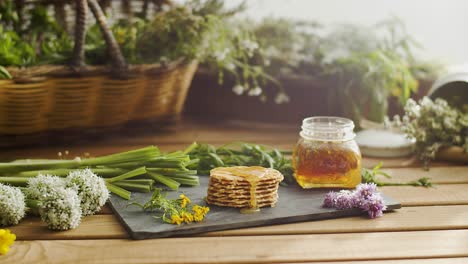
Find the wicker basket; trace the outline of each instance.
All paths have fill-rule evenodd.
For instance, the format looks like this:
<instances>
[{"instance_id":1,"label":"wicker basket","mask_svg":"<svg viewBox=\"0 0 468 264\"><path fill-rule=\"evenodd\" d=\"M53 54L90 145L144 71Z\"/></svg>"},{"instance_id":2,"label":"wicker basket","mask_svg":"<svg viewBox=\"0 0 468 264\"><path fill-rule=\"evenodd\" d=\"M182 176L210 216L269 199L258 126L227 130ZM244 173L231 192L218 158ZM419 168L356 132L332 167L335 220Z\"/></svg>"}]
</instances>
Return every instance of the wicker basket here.
<instances>
[{"instance_id":1,"label":"wicker basket","mask_svg":"<svg viewBox=\"0 0 468 264\"><path fill-rule=\"evenodd\" d=\"M187 92L198 64L181 60L168 65L136 65L126 67L124 76L112 75L111 70L105 67L85 67L83 71L77 71L67 66L39 66L26 69L6 68L15 76L27 76L27 78L15 78L11 80L0 80L0 134L7 135L20 135L76 129L111 127L118 127L134 120L148 120L155 121L177 120L182 111ZM167 123L161 121L161 126ZM114 62L120 59L116 58Z\"/></svg>"}]
</instances>

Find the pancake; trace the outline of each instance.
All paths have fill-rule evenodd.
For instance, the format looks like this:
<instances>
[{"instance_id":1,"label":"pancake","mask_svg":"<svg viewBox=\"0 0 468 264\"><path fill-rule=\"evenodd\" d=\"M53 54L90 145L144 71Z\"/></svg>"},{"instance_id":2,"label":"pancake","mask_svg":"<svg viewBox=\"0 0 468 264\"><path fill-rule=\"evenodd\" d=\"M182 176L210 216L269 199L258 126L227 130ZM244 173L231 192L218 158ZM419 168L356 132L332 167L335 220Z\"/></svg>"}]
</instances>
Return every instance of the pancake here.
<instances>
[{"instance_id":1,"label":"pancake","mask_svg":"<svg viewBox=\"0 0 468 264\"><path fill-rule=\"evenodd\" d=\"M221 167L211 170L206 200L209 204L221 206L240 208L248 208L255 209L268 206L274 206L278 200L278 190L279 184L284 178L280 172L274 169L255 166L250 167L244 166L238 166L234 167Z\"/></svg>"}]
</instances>

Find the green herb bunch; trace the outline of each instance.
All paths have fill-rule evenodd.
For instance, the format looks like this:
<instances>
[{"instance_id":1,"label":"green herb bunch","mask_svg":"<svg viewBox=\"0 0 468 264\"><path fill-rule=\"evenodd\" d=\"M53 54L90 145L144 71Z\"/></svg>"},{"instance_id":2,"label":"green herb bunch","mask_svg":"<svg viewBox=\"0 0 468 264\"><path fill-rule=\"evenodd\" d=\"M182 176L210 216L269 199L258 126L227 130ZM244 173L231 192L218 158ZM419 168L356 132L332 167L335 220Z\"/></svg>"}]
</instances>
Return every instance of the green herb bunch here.
<instances>
[{"instance_id":1,"label":"green herb bunch","mask_svg":"<svg viewBox=\"0 0 468 264\"><path fill-rule=\"evenodd\" d=\"M27 16L30 19L25 23L20 23L18 11L14 7L14 1L9 0L0 2L0 42L0 66L19 66L17 67L45 64L61 64L67 62L71 55L72 49L72 40L69 36L48 13L46 7L38 5L33 9L29 10Z\"/></svg>"},{"instance_id":2,"label":"green herb bunch","mask_svg":"<svg viewBox=\"0 0 468 264\"><path fill-rule=\"evenodd\" d=\"M187 149L188 153L192 159L197 159L198 163L195 165L200 175L209 175L211 169L218 167L243 166L260 166L277 169L279 171L286 177L284 181L286 184L294 182L292 164L290 159L285 156L282 152L277 149L271 147L255 144L237 142L224 145L217 148L211 145L194 143Z\"/></svg>"},{"instance_id":3,"label":"green herb bunch","mask_svg":"<svg viewBox=\"0 0 468 264\"><path fill-rule=\"evenodd\" d=\"M201 222L209 211L209 207L201 206L197 205L193 205L189 197L184 194L180 194L178 199L170 199L166 198L167 193L163 192L161 188L156 188L153 193L150 199L146 203L142 204L138 202L132 202L128 204L136 206L141 208L146 211L156 211L161 214L153 217L157 219L161 219L166 223L179 225L183 223L188 224L194 222Z\"/></svg>"},{"instance_id":4,"label":"green herb bunch","mask_svg":"<svg viewBox=\"0 0 468 264\"><path fill-rule=\"evenodd\" d=\"M381 170L383 163L381 162L374 167L375 168L369 169L363 168L361 174L363 184L364 183L373 183L379 186L404 186L427 187L432 187L432 183L429 178L425 177L419 178L418 180L407 182L393 182L383 181L379 178L385 177L383 178L391 179L392 177L387 173Z\"/></svg>"},{"instance_id":5,"label":"green herb bunch","mask_svg":"<svg viewBox=\"0 0 468 264\"><path fill-rule=\"evenodd\" d=\"M172 61L183 58L189 60L201 58L203 45L209 45L207 37L210 33L213 34L219 21L217 17L209 15L205 17L194 14L187 7L179 6L162 13L158 14L146 25L140 38L135 42L140 55L139 58L141 62Z\"/></svg>"}]
</instances>

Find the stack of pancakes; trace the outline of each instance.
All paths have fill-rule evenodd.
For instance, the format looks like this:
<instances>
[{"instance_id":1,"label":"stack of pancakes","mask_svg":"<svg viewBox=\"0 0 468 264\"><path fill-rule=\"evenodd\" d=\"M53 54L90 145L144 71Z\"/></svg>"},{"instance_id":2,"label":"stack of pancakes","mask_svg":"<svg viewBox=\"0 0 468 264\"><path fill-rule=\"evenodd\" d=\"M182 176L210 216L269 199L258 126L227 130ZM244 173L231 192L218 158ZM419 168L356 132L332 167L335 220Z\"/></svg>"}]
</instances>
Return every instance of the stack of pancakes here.
<instances>
[{"instance_id":1,"label":"stack of pancakes","mask_svg":"<svg viewBox=\"0 0 468 264\"><path fill-rule=\"evenodd\" d=\"M273 207L276 203L278 199L278 190L279 184L284 178L280 172L274 169L260 167L258 166L249 167L243 166L237 166L235 167L221 167L211 170L206 200L209 204L221 206L241 208L257 208L269 206Z\"/></svg>"}]
</instances>

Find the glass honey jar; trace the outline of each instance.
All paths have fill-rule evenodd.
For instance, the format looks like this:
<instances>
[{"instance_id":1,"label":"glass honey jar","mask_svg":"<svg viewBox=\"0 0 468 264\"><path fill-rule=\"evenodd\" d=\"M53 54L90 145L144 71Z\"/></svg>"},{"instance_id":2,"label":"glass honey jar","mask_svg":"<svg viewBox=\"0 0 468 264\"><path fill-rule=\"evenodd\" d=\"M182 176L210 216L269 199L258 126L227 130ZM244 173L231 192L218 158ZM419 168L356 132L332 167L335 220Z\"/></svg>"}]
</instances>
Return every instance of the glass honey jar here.
<instances>
[{"instance_id":1,"label":"glass honey jar","mask_svg":"<svg viewBox=\"0 0 468 264\"><path fill-rule=\"evenodd\" d=\"M361 182L361 154L358 146L355 140L354 125L353 121L345 118L337 117L322 117L310 117L303 120L299 139L293 153L293 164L295 172L295 178L298 184L304 188L353 188Z\"/></svg>"}]
</instances>

